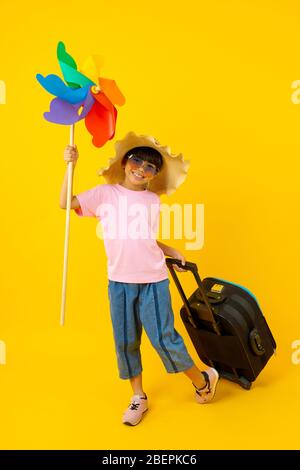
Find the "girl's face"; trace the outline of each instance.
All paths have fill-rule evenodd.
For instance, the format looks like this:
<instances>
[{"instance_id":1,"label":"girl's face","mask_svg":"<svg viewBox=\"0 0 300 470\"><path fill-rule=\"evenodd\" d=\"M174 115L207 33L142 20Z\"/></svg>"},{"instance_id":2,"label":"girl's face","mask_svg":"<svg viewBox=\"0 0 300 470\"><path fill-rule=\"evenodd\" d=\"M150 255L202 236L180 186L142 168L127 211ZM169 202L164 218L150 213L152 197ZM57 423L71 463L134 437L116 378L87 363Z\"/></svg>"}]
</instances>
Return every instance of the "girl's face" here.
<instances>
[{"instance_id":1,"label":"girl's face","mask_svg":"<svg viewBox=\"0 0 300 470\"><path fill-rule=\"evenodd\" d=\"M124 183L130 186L134 189L139 189L141 190L146 188L148 183L156 176L157 170L156 166L144 160L139 157L132 155L127 160L124 168L125 174Z\"/></svg>"}]
</instances>

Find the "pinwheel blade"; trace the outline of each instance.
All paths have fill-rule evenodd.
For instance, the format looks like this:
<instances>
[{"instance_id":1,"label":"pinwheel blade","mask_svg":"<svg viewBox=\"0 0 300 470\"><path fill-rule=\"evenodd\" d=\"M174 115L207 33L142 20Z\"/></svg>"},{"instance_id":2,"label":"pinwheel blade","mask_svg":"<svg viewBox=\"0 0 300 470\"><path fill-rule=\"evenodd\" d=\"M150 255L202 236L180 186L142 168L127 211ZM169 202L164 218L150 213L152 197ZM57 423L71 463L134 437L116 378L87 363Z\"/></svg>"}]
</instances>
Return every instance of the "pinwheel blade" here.
<instances>
[{"instance_id":1,"label":"pinwheel blade","mask_svg":"<svg viewBox=\"0 0 300 470\"><path fill-rule=\"evenodd\" d=\"M90 111L87 115L85 119L85 124L87 129L93 137L92 142L97 147L101 147L109 140L113 138L115 132L116 118L116 114L114 110L109 110L96 101Z\"/></svg>"},{"instance_id":2,"label":"pinwheel blade","mask_svg":"<svg viewBox=\"0 0 300 470\"><path fill-rule=\"evenodd\" d=\"M102 105L108 110L109 110L111 113L114 107L112 103L108 98L103 92L96 93L91 92L93 97L96 101Z\"/></svg>"},{"instance_id":3,"label":"pinwheel blade","mask_svg":"<svg viewBox=\"0 0 300 470\"><path fill-rule=\"evenodd\" d=\"M69 86L73 88L84 87L88 85L94 85L95 83L77 70L77 66L74 60L66 51L65 46L63 42L59 42L57 48L57 56L63 76L66 82Z\"/></svg>"},{"instance_id":4,"label":"pinwheel blade","mask_svg":"<svg viewBox=\"0 0 300 470\"><path fill-rule=\"evenodd\" d=\"M37 74L36 77L38 81L43 87L47 91L52 94L72 104L75 104L85 99L88 93L90 87L89 85L82 88L76 88L78 89L71 88L66 85L61 78L56 75L51 74L45 77L44 78L41 74Z\"/></svg>"},{"instance_id":5,"label":"pinwheel blade","mask_svg":"<svg viewBox=\"0 0 300 470\"><path fill-rule=\"evenodd\" d=\"M50 111L44 113L44 118L48 121L54 123L66 125L71 125L85 118L90 111L94 103L93 97L89 94L83 102L75 104L71 104L59 98L53 99L50 104Z\"/></svg>"},{"instance_id":6,"label":"pinwheel blade","mask_svg":"<svg viewBox=\"0 0 300 470\"><path fill-rule=\"evenodd\" d=\"M99 84L101 89L111 102L112 104L121 106L125 104L125 98L124 96L119 89L115 81L116 80L107 79L103 78L99 78Z\"/></svg>"},{"instance_id":7,"label":"pinwheel blade","mask_svg":"<svg viewBox=\"0 0 300 470\"><path fill-rule=\"evenodd\" d=\"M98 55L90 55L85 61L83 65L80 69L81 72L90 79L96 84L98 84L98 79L100 75L100 71L103 67L104 61L103 57L102 57Z\"/></svg>"}]
</instances>

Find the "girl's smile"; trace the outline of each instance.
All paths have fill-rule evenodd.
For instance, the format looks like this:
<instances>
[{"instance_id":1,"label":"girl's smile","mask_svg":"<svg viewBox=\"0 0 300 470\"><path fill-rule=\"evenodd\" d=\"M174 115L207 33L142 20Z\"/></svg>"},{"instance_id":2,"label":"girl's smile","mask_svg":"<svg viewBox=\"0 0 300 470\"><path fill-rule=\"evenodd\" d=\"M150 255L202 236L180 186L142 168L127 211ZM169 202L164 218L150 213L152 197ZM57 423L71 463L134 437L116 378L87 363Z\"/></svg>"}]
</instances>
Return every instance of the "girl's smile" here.
<instances>
[{"instance_id":1,"label":"girl's smile","mask_svg":"<svg viewBox=\"0 0 300 470\"><path fill-rule=\"evenodd\" d=\"M129 188L127 189L140 190L144 190L147 188L147 184L155 177L149 174L150 173L145 174L144 170L141 166L141 168L132 169L130 163L127 161L124 167L124 179L122 183L123 186Z\"/></svg>"},{"instance_id":2,"label":"girl's smile","mask_svg":"<svg viewBox=\"0 0 300 470\"><path fill-rule=\"evenodd\" d=\"M136 171L131 171L131 175L132 173L134 177L139 181L140 181L144 179L144 176L140 173Z\"/></svg>"}]
</instances>

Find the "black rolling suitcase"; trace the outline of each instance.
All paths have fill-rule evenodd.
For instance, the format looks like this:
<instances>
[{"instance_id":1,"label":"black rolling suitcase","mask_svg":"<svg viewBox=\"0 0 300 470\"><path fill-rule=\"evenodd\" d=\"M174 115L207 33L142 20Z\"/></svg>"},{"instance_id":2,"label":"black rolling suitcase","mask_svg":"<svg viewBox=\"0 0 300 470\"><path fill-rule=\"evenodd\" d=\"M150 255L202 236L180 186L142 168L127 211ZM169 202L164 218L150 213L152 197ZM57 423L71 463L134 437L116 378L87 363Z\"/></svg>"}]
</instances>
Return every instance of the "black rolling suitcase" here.
<instances>
[{"instance_id":1,"label":"black rolling suitcase","mask_svg":"<svg viewBox=\"0 0 300 470\"><path fill-rule=\"evenodd\" d=\"M172 258L166 258L166 262L184 303L180 311L181 317L194 346L201 360L206 364L217 369L220 376L237 383L245 389L250 389L252 383L260 373L276 350L276 343L255 297L246 288L220 279L209 277L201 281L196 264L187 261L183 267L180 260ZM191 271L196 279L198 286L197 290L187 299L173 267L174 264Z\"/></svg>"}]
</instances>

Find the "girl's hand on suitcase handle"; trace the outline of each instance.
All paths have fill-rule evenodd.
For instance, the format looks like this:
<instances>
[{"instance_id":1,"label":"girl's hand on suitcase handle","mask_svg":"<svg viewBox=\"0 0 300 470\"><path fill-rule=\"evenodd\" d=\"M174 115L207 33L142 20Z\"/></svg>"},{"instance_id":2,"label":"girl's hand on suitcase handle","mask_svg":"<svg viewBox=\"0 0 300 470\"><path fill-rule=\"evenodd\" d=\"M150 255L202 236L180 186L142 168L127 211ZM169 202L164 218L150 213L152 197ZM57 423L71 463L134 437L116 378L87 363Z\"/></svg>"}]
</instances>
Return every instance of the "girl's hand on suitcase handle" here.
<instances>
[{"instance_id":1,"label":"girl's hand on suitcase handle","mask_svg":"<svg viewBox=\"0 0 300 470\"><path fill-rule=\"evenodd\" d=\"M182 254L178 251L174 249L172 249L172 252L171 257L172 257L181 261L181 264L184 265L185 263L185 258L183 254ZM187 270L180 267L175 264L173 266L174 270L178 271L179 272L187 272Z\"/></svg>"}]
</instances>

